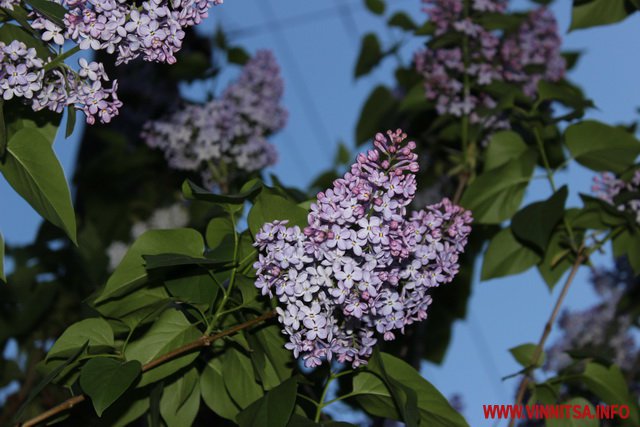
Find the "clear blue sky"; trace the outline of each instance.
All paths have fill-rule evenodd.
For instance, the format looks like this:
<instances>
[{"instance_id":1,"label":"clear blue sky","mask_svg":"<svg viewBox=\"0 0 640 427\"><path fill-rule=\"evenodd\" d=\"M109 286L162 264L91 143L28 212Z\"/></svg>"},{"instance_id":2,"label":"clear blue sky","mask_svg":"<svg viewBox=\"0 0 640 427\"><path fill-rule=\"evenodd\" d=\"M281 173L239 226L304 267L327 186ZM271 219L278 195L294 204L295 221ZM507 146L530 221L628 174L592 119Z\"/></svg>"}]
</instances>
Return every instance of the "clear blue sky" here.
<instances>
[{"instance_id":1,"label":"clear blue sky","mask_svg":"<svg viewBox=\"0 0 640 427\"><path fill-rule=\"evenodd\" d=\"M352 73L361 35L369 31L385 31L381 21L362 9L362 0L330 0L319 2L292 0L226 0L224 6L214 9L211 18L200 27L209 33L218 22L234 32L237 42L251 51L262 48L273 49L282 67L286 86L285 103L291 113L287 129L273 139L280 153L280 163L272 169L285 183L303 188L320 172L331 166L337 142L342 140L352 145L355 123L364 100L376 83L390 81L391 62L364 79L354 82ZM518 276L485 282L475 281L467 320L456 325L452 343L443 366L425 364L423 374L447 396L457 392L462 393L466 404L465 416L473 427L495 424L482 418L482 403L510 403L513 399L515 381L502 383L499 378L519 370L507 350L518 344L537 341L558 291L551 295L536 272L529 272ZM609 122L631 121L637 118L636 108L640 105L640 86L637 81L640 65L640 17L636 16L621 24L573 33L564 36L566 50L584 50L585 54L571 77L582 86L599 107L588 116ZM0 200L4 201L0 219L0 229L10 243L26 243L34 237L39 217L0 180ZM568 306L578 308L589 306L595 299L588 282L588 274L582 272L569 293ZM572 167L571 172L560 177L574 190L568 203L578 205L577 191L589 192L592 174L580 168ZM69 177L71 175L77 141L59 139L55 146ZM394 9L403 9L413 14L417 22L423 19L419 0L390 0ZM563 32L568 28L571 1L559 0L553 7ZM549 188L544 180L533 185L526 199L532 201L549 197ZM532 4L523 0L515 0L513 6L519 8ZM391 33L382 35L389 42L400 35ZM415 44L403 53L408 62ZM597 260L601 264L610 264L606 256ZM185 88L187 94L195 94L197 88Z\"/></svg>"}]
</instances>

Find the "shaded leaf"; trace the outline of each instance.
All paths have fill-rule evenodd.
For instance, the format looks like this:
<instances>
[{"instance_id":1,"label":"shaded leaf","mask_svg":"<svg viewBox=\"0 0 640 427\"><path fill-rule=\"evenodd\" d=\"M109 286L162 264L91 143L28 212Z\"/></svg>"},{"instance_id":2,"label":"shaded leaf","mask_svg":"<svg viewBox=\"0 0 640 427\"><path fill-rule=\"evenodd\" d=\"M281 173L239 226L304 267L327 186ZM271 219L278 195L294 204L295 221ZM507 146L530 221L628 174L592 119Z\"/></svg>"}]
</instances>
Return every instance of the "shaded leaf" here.
<instances>
[{"instance_id":1,"label":"shaded leaf","mask_svg":"<svg viewBox=\"0 0 640 427\"><path fill-rule=\"evenodd\" d=\"M136 361L123 362L110 358L95 358L88 361L83 367L80 374L80 385L85 393L90 397L98 417L121 396L127 391L140 375L141 371L141 364Z\"/></svg>"},{"instance_id":2,"label":"shaded leaf","mask_svg":"<svg viewBox=\"0 0 640 427\"><path fill-rule=\"evenodd\" d=\"M253 206L248 215L248 224L252 234L255 236L261 227L266 223L278 220L288 220L287 226L290 227L297 225L302 228L308 225L307 220L307 211L301 208L294 202L272 192L262 191L256 198Z\"/></svg>"},{"instance_id":3,"label":"shaded leaf","mask_svg":"<svg viewBox=\"0 0 640 427\"><path fill-rule=\"evenodd\" d=\"M63 358L67 357L86 345L91 350L104 351L115 347L113 330L107 321L101 318L91 318L79 321L68 327L55 342L47 354L47 359L56 358Z\"/></svg>"},{"instance_id":4,"label":"shaded leaf","mask_svg":"<svg viewBox=\"0 0 640 427\"><path fill-rule=\"evenodd\" d=\"M98 304L112 298L117 297L129 292L143 284L148 278L143 255L160 255L170 252L196 258L201 258L204 251L204 242L201 234L192 229L183 228L172 230L150 230L141 235L131 246L118 266L108 280L104 288L94 301Z\"/></svg>"},{"instance_id":5,"label":"shaded leaf","mask_svg":"<svg viewBox=\"0 0 640 427\"><path fill-rule=\"evenodd\" d=\"M223 195L215 194L195 184L189 180L187 180L183 183L182 188L183 194L185 198L199 200L208 202L228 204L241 204L253 197L261 191L262 187L261 181L255 180L250 182L251 185L247 188L243 187L242 192L236 195Z\"/></svg>"},{"instance_id":6,"label":"shaded leaf","mask_svg":"<svg viewBox=\"0 0 640 427\"><path fill-rule=\"evenodd\" d=\"M285 427L289 421L295 405L297 396L297 383L295 379L290 378L267 393L238 414L237 420L240 427L259 427L263 426L272 427Z\"/></svg>"},{"instance_id":7,"label":"shaded leaf","mask_svg":"<svg viewBox=\"0 0 640 427\"><path fill-rule=\"evenodd\" d=\"M574 0L574 4L572 11L571 22L569 31L603 25L613 24L626 18L631 13L626 9L625 0L599 0L583 1L578 3Z\"/></svg>"},{"instance_id":8,"label":"shaded leaf","mask_svg":"<svg viewBox=\"0 0 640 427\"><path fill-rule=\"evenodd\" d=\"M640 152L640 143L633 135L622 128L610 126L596 121L588 120L569 126L565 132L565 142L570 151L572 156L579 163L586 167L596 171L610 171L621 173L634 164L636 158Z\"/></svg>"},{"instance_id":9,"label":"shaded leaf","mask_svg":"<svg viewBox=\"0 0 640 427\"><path fill-rule=\"evenodd\" d=\"M381 47L378 37L372 33L368 33L363 37L359 55L357 61L354 73L354 76L357 78L371 72L379 63L384 56Z\"/></svg>"},{"instance_id":10,"label":"shaded leaf","mask_svg":"<svg viewBox=\"0 0 640 427\"><path fill-rule=\"evenodd\" d=\"M194 367L181 376L165 387L160 402L160 412L168 427L179 427L192 425L197 415L200 404L200 393L198 372Z\"/></svg>"},{"instance_id":11,"label":"shaded leaf","mask_svg":"<svg viewBox=\"0 0 640 427\"><path fill-rule=\"evenodd\" d=\"M537 264L541 259L539 255L516 240L510 228L505 228L493 237L484 256L481 276L481 280L485 280L517 274L527 270Z\"/></svg>"},{"instance_id":12,"label":"shaded leaf","mask_svg":"<svg viewBox=\"0 0 640 427\"><path fill-rule=\"evenodd\" d=\"M220 416L234 422L240 409L232 400L224 384L224 380L222 375L223 367L221 358L217 357L210 360L203 370L200 379L200 388L203 400L210 409Z\"/></svg>"},{"instance_id":13,"label":"shaded leaf","mask_svg":"<svg viewBox=\"0 0 640 427\"><path fill-rule=\"evenodd\" d=\"M514 236L522 242L529 245L540 254L543 255L555 227L561 220L564 215L564 208L568 193L567 187L563 186L547 200L533 203L524 208L515 214L512 220L511 226Z\"/></svg>"},{"instance_id":14,"label":"shaded leaf","mask_svg":"<svg viewBox=\"0 0 640 427\"><path fill-rule=\"evenodd\" d=\"M508 163L521 157L528 150L527 146L517 132L509 131L500 131L491 135L487 149L485 154L484 171L491 170Z\"/></svg>"},{"instance_id":15,"label":"shaded leaf","mask_svg":"<svg viewBox=\"0 0 640 427\"><path fill-rule=\"evenodd\" d=\"M171 351L196 340L202 335L198 329L190 323L183 313L175 309L169 309L164 311L143 336L127 345L124 356L128 360L137 360L143 365ZM198 355L197 351L184 354L144 373L138 386L143 386L167 377L193 362Z\"/></svg>"},{"instance_id":16,"label":"shaded leaf","mask_svg":"<svg viewBox=\"0 0 640 427\"><path fill-rule=\"evenodd\" d=\"M462 198L461 205L473 212L476 222L488 224L497 224L511 217L518 209L523 198L525 190L531 178L536 162L536 153L529 149L517 159L482 174L469 185Z\"/></svg>"}]
</instances>

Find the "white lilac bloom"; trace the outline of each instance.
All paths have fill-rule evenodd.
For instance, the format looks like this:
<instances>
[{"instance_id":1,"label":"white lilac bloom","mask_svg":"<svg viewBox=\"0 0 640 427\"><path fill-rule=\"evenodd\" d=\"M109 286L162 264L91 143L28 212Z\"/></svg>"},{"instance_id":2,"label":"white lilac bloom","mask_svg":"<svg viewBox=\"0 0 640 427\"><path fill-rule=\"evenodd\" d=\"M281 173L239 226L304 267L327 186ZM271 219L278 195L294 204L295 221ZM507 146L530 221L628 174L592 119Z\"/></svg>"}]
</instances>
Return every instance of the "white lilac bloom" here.
<instances>
[{"instance_id":1,"label":"white lilac bloom","mask_svg":"<svg viewBox=\"0 0 640 427\"><path fill-rule=\"evenodd\" d=\"M256 239L260 259L253 265L257 272L256 286L262 294L278 300L278 319L290 341L286 346L297 357L302 357L307 367L319 366L323 359L350 363L355 367L365 363L379 337L392 341L406 326L425 319L431 301L430 288L451 282L459 270L459 256L463 252L470 231L471 213L445 199L420 211L409 214L407 208L414 198L416 190L417 155L413 151L417 144L405 141L406 135L399 131L376 135L374 142L375 149L360 154L348 173L334 182L333 187L317 194L317 202L311 205L307 228L287 227L286 221L277 221L263 225Z\"/></svg>"},{"instance_id":2,"label":"white lilac bloom","mask_svg":"<svg viewBox=\"0 0 640 427\"><path fill-rule=\"evenodd\" d=\"M283 84L278 66L271 52L267 51L259 51L243 68L239 78L227 87L220 97L202 105L189 104L162 120L152 121L146 124L142 136L150 147L162 149L170 166L175 169L197 171L208 177L211 164L217 167L221 164L245 172L255 172L275 163L277 156L274 146L268 142L267 137L283 128L287 119L287 113L280 103L283 93Z\"/></svg>"},{"instance_id":3,"label":"white lilac bloom","mask_svg":"<svg viewBox=\"0 0 640 427\"><path fill-rule=\"evenodd\" d=\"M488 30L479 24L479 18L485 13L505 13L507 2L503 0L473 0L467 17L464 12L464 0L423 0L425 11L434 25L436 38L451 33L466 34L469 46L469 57L466 65L462 45L426 49L415 53L416 70L423 75L426 98L434 102L439 115L449 114L458 117L469 115L472 124L477 124L488 130L506 129L510 127L508 121L490 112L497 106L496 100L481 88L490 84L502 81L519 85L525 94L530 97L535 96L537 85L540 80L555 82L564 77L566 65L560 51L561 42L555 18L546 7L541 7L529 13L515 31L504 33ZM473 89L465 93L464 80L469 81Z\"/></svg>"}]
</instances>

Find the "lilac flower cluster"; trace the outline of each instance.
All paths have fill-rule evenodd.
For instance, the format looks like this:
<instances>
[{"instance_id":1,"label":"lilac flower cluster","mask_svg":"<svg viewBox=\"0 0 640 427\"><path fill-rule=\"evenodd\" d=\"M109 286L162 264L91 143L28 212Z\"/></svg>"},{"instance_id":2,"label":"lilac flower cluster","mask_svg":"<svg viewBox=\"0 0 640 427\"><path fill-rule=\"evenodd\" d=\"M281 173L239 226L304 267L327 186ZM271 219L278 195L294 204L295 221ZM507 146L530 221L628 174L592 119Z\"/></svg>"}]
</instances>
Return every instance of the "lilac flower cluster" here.
<instances>
[{"instance_id":1,"label":"lilac flower cluster","mask_svg":"<svg viewBox=\"0 0 640 427\"><path fill-rule=\"evenodd\" d=\"M502 81L518 84L526 95L534 97L539 80L558 81L564 76L565 63L560 54L560 40L555 19L549 10L543 7L531 12L515 32L503 34L487 29L478 23L481 16L486 13L504 13L507 5L506 0L474 0L465 12L464 0L423 0L425 11L434 25L436 38L452 34L463 34L466 39L468 55L465 59L465 48L459 44L452 47L450 43L444 47L420 51L415 54L416 69L423 75L427 100L435 101L438 114L450 114L457 117L469 115L471 123L480 125L486 129L496 130L510 127L508 122L492 112L497 106L496 100L481 88L490 84ZM465 94L465 80L470 83Z\"/></svg>"},{"instance_id":2,"label":"lilac flower cluster","mask_svg":"<svg viewBox=\"0 0 640 427\"><path fill-rule=\"evenodd\" d=\"M0 41L0 95L5 100L20 98L31 105L34 111L38 111L47 108L56 112L62 112L65 107L70 106L85 113L87 123L94 124L97 116L101 122L109 122L113 116L117 115L122 102L116 97L117 81L113 82L110 88L104 85L109 80L101 64L94 62L89 63L84 59L79 60L80 69L78 73L65 68L55 68L45 72L45 62L38 57L34 48L28 48L25 43L15 40L7 45Z\"/></svg>"},{"instance_id":3,"label":"lilac flower cluster","mask_svg":"<svg viewBox=\"0 0 640 427\"><path fill-rule=\"evenodd\" d=\"M200 171L205 178L212 178L214 182L218 177L209 175L229 166L247 172L257 171L276 162L277 156L275 149L268 141L267 137L283 128L287 119L287 112L280 104L284 88L279 72L279 68L271 52L267 51L259 51L244 67L239 78L227 88L219 99L215 99L203 105L188 105L163 120L153 121L146 124L142 136L150 147L162 149L171 167L176 169Z\"/></svg>"},{"instance_id":4,"label":"lilac flower cluster","mask_svg":"<svg viewBox=\"0 0 640 427\"><path fill-rule=\"evenodd\" d=\"M640 170L637 170L629 182L616 178L614 174L610 173L604 173L594 178L594 184L592 190L597 196L610 203L615 205L614 198L622 193L636 193L640 192ZM627 211L635 215L636 221L640 226L640 198L633 198L623 203L618 204L617 207L620 211Z\"/></svg>"},{"instance_id":5,"label":"lilac flower cluster","mask_svg":"<svg viewBox=\"0 0 640 427\"><path fill-rule=\"evenodd\" d=\"M613 270L598 269L593 271L592 283L597 294L602 301L591 308L581 311L565 311L558 322L563 334L547 351L547 361L544 369L557 371L569 365L572 361L566 351L575 350L589 350L608 358L623 369L632 369L635 365L640 350L631 331L633 323L633 317L629 314L622 314L617 311L617 307L622 297L637 288L638 284L628 262L620 258Z\"/></svg>"},{"instance_id":6,"label":"lilac flower cluster","mask_svg":"<svg viewBox=\"0 0 640 427\"><path fill-rule=\"evenodd\" d=\"M379 334L386 340L393 340L397 331L403 332L405 326L425 319L431 300L429 289L452 281L459 269L458 259L465 247L470 230L471 214L446 199L408 216L407 207L413 201L416 190L417 155L413 152L416 143L405 141L406 135L399 131L376 135L374 142L375 149L360 154L348 173L334 182L333 188L318 194L316 203L312 204L307 227L286 227L286 221L277 221L264 225L256 236L256 245L259 249L259 259L254 266L257 271L256 285L264 295L279 299L278 318L290 340L286 347L303 358L307 367L319 366L322 359L350 362L354 367L366 363Z\"/></svg>"},{"instance_id":7,"label":"lilac flower cluster","mask_svg":"<svg viewBox=\"0 0 640 427\"><path fill-rule=\"evenodd\" d=\"M222 0L146 0L139 4L122 0L57 0L69 10L64 17L65 29L60 28L43 16L38 16L32 23L33 28L44 30L42 37L44 41L51 41L62 46L66 40L71 40L79 44L81 49L106 50L109 54L117 53L117 63L125 63L142 55L146 61L165 62L171 64L176 62L175 54L180 50L185 33L184 29L198 24L208 16L208 10L214 5L222 4Z\"/></svg>"}]
</instances>

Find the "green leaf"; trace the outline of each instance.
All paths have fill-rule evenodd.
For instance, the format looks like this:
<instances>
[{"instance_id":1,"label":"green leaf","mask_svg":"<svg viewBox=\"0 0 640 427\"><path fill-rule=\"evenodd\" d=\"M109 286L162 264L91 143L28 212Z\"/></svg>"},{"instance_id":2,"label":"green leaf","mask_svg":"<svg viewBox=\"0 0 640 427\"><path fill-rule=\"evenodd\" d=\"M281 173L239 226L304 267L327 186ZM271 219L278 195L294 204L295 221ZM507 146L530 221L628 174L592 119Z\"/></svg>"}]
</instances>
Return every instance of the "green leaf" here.
<instances>
[{"instance_id":1,"label":"green leaf","mask_svg":"<svg viewBox=\"0 0 640 427\"><path fill-rule=\"evenodd\" d=\"M626 256L633 270L636 275L640 274L640 232L636 227L630 230L628 229L614 238L613 243L613 248L614 256L616 257Z\"/></svg>"},{"instance_id":2,"label":"green leaf","mask_svg":"<svg viewBox=\"0 0 640 427\"><path fill-rule=\"evenodd\" d=\"M218 293L219 288L208 273L202 273L173 279L165 280L165 285L170 294L180 300L194 304L204 304L209 305L214 301Z\"/></svg>"},{"instance_id":3,"label":"green leaf","mask_svg":"<svg viewBox=\"0 0 640 427\"><path fill-rule=\"evenodd\" d=\"M366 100L359 117L356 129L356 144L360 145L375 135L380 129L391 129L394 125L393 120L395 109L398 102L389 89L384 86L377 86Z\"/></svg>"},{"instance_id":4,"label":"green leaf","mask_svg":"<svg viewBox=\"0 0 640 427\"><path fill-rule=\"evenodd\" d=\"M254 236L265 223L271 222L277 220L288 220L287 226L292 227L297 225L303 228L308 225L307 218L308 214L306 210L298 207L296 203L292 201L268 191L263 191L256 197L254 205L248 215L248 222L249 228Z\"/></svg>"},{"instance_id":5,"label":"green leaf","mask_svg":"<svg viewBox=\"0 0 640 427\"><path fill-rule=\"evenodd\" d=\"M294 363L291 352L284 347L286 340L280 330L279 326L271 325L271 326L255 329L245 335L251 347L251 357L264 389L269 390L274 388L292 375L292 367Z\"/></svg>"},{"instance_id":6,"label":"green leaf","mask_svg":"<svg viewBox=\"0 0 640 427\"><path fill-rule=\"evenodd\" d=\"M132 425L132 422L143 416L150 408L150 400L151 391L147 388L133 388L127 392L104 412L103 416L100 423L101 426L116 427L123 427Z\"/></svg>"},{"instance_id":7,"label":"green leaf","mask_svg":"<svg viewBox=\"0 0 640 427\"><path fill-rule=\"evenodd\" d=\"M372 33L368 33L363 37L359 55L357 61L354 73L356 78L370 73L380 62L384 55L383 54L380 43L377 36Z\"/></svg>"},{"instance_id":8,"label":"green leaf","mask_svg":"<svg viewBox=\"0 0 640 427\"><path fill-rule=\"evenodd\" d=\"M13 40L17 40L26 44L30 48L34 48L41 59L44 59L50 56L54 56L54 53L49 49L45 43L40 40L39 35L29 24L26 10L20 7L14 7L13 16L21 26L14 25L3 22L0 28L0 40L6 44L10 44Z\"/></svg>"},{"instance_id":9,"label":"green leaf","mask_svg":"<svg viewBox=\"0 0 640 427\"><path fill-rule=\"evenodd\" d=\"M601 422L595 417L596 410L592 403L581 397L577 397L564 402L563 405L567 405L573 408L577 407L581 408L580 413L584 416L580 418L576 417L560 418L556 418L550 417L545 420L545 427L599 427ZM587 415L586 408L587 406L590 412L593 416L592 418ZM554 402L549 404L555 404L555 400Z\"/></svg>"},{"instance_id":10,"label":"green leaf","mask_svg":"<svg viewBox=\"0 0 640 427\"><path fill-rule=\"evenodd\" d=\"M8 142L8 134L7 127L5 122L4 105L4 99L0 99L0 163L4 161L4 159Z\"/></svg>"},{"instance_id":11,"label":"green leaf","mask_svg":"<svg viewBox=\"0 0 640 427\"><path fill-rule=\"evenodd\" d=\"M160 402L160 412L168 427L174 427L191 426L196 418L200 405L200 393L198 372L194 367L184 374L177 377L177 379L165 387Z\"/></svg>"},{"instance_id":12,"label":"green leaf","mask_svg":"<svg viewBox=\"0 0 640 427\"><path fill-rule=\"evenodd\" d=\"M242 204L247 200L253 197L260 192L262 188L262 184L260 180L254 180L249 182L248 188L243 187L242 192L236 195L221 195L212 193L205 189L200 187L189 180L186 180L182 186L183 196L188 199L217 203L228 204Z\"/></svg>"},{"instance_id":13,"label":"green leaf","mask_svg":"<svg viewBox=\"0 0 640 427\"><path fill-rule=\"evenodd\" d=\"M582 378L587 388L607 404L629 405L630 413L630 419L634 425L640 424L640 418L638 413L638 409L633 397L629 394L629 389L624 376L618 366L612 365L608 368L597 363L592 362L587 364L584 372Z\"/></svg>"},{"instance_id":14,"label":"green leaf","mask_svg":"<svg viewBox=\"0 0 640 427\"><path fill-rule=\"evenodd\" d=\"M516 240L510 228L505 228L493 237L484 256L481 276L481 280L485 280L517 274L527 270L535 265L541 260L540 256L533 251Z\"/></svg>"},{"instance_id":15,"label":"green leaf","mask_svg":"<svg viewBox=\"0 0 640 427\"><path fill-rule=\"evenodd\" d=\"M172 230L150 230L141 235L131 246L118 266L108 280L104 288L95 300L97 304L132 291L144 283L148 278L143 255L158 255L170 252L197 258L201 258L204 251L204 242L202 236L196 230L183 228Z\"/></svg>"},{"instance_id":16,"label":"green leaf","mask_svg":"<svg viewBox=\"0 0 640 427\"><path fill-rule=\"evenodd\" d=\"M528 368L532 366L534 356L537 345L532 343L526 343L509 349L509 351L517 362L524 368ZM537 362L534 366L536 367L540 367L544 364L545 358L545 354L543 350L539 356Z\"/></svg>"},{"instance_id":17,"label":"green leaf","mask_svg":"<svg viewBox=\"0 0 640 427\"><path fill-rule=\"evenodd\" d=\"M10 138L7 148L5 163L0 165L0 171L12 187L43 217L66 232L70 239L77 245L75 213L74 212L70 193L63 170L50 144L40 132L32 128L22 128Z\"/></svg>"},{"instance_id":18,"label":"green leaf","mask_svg":"<svg viewBox=\"0 0 640 427\"><path fill-rule=\"evenodd\" d=\"M380 15L384 14L386 7L385 2L382 0L365 0L365 4L368 10L375 14Z\"/></svg>"},{"instance_id":19,"label":"green leaf","mask_svg":"<svg viewBox=\"0 0 640 427\"><path fill-rule=\"evenodd\" d=\"M6 282L6 278L4 270L4 259L5 249L4 240L2 235L0 232L0 281L7 283Z\"/></svg>"},{"instance_id":20,"label":"green leaf","mask_svg":"<svg viewBox=\"0 0 640 427\"><path fill-rule=\"evenodd\" d=\"M250 358L239 351L234 349L230 349L225 353L223 376L225 386L234 402L242 409L246 408L251 404L263 396L263 391L261 386L257 383Z\"/></svg>"},{"instance_id":21,"label":"green leaf","mask_svg":"<svg viewBox=\"0 0 640 427\"><path fill-rule=\"evenodd\" d=\"M66 124L65 137L68 138L71 136L74 130L76 122L76 113L75 109L71 106L67 107L67 120Z\"/></svg>"},{"instance_id":22,"label":"green leaf","mask_svg":"<svg viewBox=\"0 0 640 427\"><path fill-rule=\"evenodd\" d=\"M574 5L572 11L571 25L569 31L603 25L613 24L626 18L630 13L625 6L625 0L599 0L583 1L578 3L574 0Z\"/></svg>"},{"instance_id":23,"label":"green leaf","mask_svg":"<svg viewBox=\"0 0 640 427\"><path fill-rule=\"evenodd\" d=\"M249 61L251 57L246 51L246 50L240 47L231 47L227 52L227 57L229 62L235 64L241 65L245 65Z\"/></svg>"},{"instance_id":24,"label":"green leaf","mask_svg":"<svg viewBox=\"0 0 640 427\"><path fill-rule=\"evenodd\" d=\"M235 229L233 223L229 217L225 216L226 217L215 217L208 223L206 231L206 238L207 246L211 249L217 248L227 236L233 236Z\"/></svg>"},{"instance_id":25,"label":"green leaf","mask_svg":"<svg viewBox=\"0 0 640 427\"><path fill-rule=\"evenodd\" d=\"M203 370L200 379L200 388L203 400L210 409L220 416L234 422L240 409L232 400L225 386L222 374L223 368L222 357L217 357L210 360Z\"/></svg>"},{"instance_id":26,"label":"green leaf","mask_svg":"<svg viewBox=\"0 0 640 427\"><path fill-rule=\"evenodd\" d=\"M461 200L462 205L473 212L474 218L477 222L487 224L497 224L509 218L518 210L536 163L536 153L532 150L527 150L524 154L512 161L489 171L481 175L470 184Z\"/></svg>"},{"instance_id":27,"label":"green leaf","mask_svg":"<svg viewBox=\"0 0 640 427\"><path fill-rule=\"evenodd\" d=\"M512 131L501 131L493 134L490 138L489 144L486 150L484 168L484 172L491 170L515 160L524 155L528 148L520 136L520 135Z\"/></svg>"},{"instance_id":28,"label":"green leaf","mask_svg":"<svg viewBox=\"0 0 640 427\"><path fill-rule=\"evenodd\" d=\"M610 126L596 121L587 120L568 127L565 132L565 140L573 158L579 163L586 167L596 171L610 171L621 173L634 164L636 158L640 152L640 143L633 135L622 128Z\"/></svg>"},{"instance_id":29,"label":"green leaf","mask_svg":"<svg viewBox=\"0 0 640 427\"><path fill-rule=\"evenodd\" d=\"M355 425L350 423L337 421L321 422L317 423L297 413L300 406L298 406L295 413L291 416L287 427L355 427Z\"/></svg>"},{"instance_id":30,"label":"green leaf","mask_svg":"<svg viewBox=\"0 0 640 427\"><path fill-rule=\"evenodd\" d=\"M397 12L392 15L388 21L388 25L391 27L396 27L402 29L406 31L414 31L419 27L415 23L410 17L410 16L403 12Z\"/></svg>"},{"instance_id":31,"label":"green leaf","mask_svg":"<svg viewBox=\"0 0 640 427\"><path fill-rule=\"evenodd\" d=\"M263 426L272 427L286 427L295 406L297 395L297 383L295 379L290 378L270 391L261 398L253 403L237 415L237 420L240 427L259 427Z\"/></svg>"},{"instance_id":32,"label":"green leaf","mask_svg":"<svg viewBox=\"0 0 640 427\"><path fill-rule=\"evenodd\" d=\"M549 289L552 289L565 272L573 265L573 257L569 257L568 237L564 229L556 229L551 237L548 245L544 253L544 257L538 266L539 271Z\"/></svg>"},{"instance_id":33,"label":"green leaf","mask_svg":"<svg viewBox=\"0 0 640 427\"><path fill-rule=\"evenodd\" d=\"M130 360L136 360L144 365L173 350L196 340L203 334L187 320L183 313L175 309L168 309L159 317L142 337L128 344L125 350L125 359ZM143 386L167 377L193 362L198 355L198 352L190 352L169 361L144 373L138 386Z\"/></svg>"},{"instance_id":34,"label":"green leaf","mask_svg":"<svg viewBox=\"0 0 640 427\"><path fill-rule=\"evenodd\" d=\"M445 427L468 426L463 417L453 409L445 397L431 384L426 380L413 368L405 362L388 354L382 353L381 358L388 376L392 378L395 385L400 384L409 389L414 391L416 395L421 425L432 427ZM363 370L354 377L353 392L359 402L368 413L377 416L399 419L398 413L394 408L394 402L388 386L380 378L380 374L376 371L376 375Z\"/></svg>"},{"instance_id":35,"label":"green leaf","mask_svg":"<svg viewBox=\"0 0 640 427\"><path fill-rule=\"evenodd\" d=\"M71 354L64 362L58 365L52 370L34 387L30 390L29 394L11 420L15 422L20 420L24 411L28 408L30 403L36 398L45 387L55 380L58 375L69 366L84 352L88 345L88 340L81 347L77 349L75 353Z\"/></svg>"},{"instance_id":36,"label":"green leaf","mask_svg":"<svg viewBox=\"0 0 640 427\"><path fill-rule=\"evenodd\" d=\"M101 318L92 318L82 320L68 327L56 341L47 354L47 360L54 358L65 358L74 353L86 344L90 350L96 351L106 351L115 347L113 330L107 321Z\"/></svg>"},{"instance_id":37,"label":"green leaf","mask_svg":"<svg viewBox=\"0 0 640 427\"><path fill-rule=\"evenodd\" d=\"M143 255L146 270L152 270L162 268L193 265L192 266L205 266L223 265L227 263L227 261L221 261L213 259L199 257L195 257L177 253L164 253L166 254L150 255Z\"/></svg>"},{"instance_id":38,"label":"green leaf","mask_svg":"<svg viewBox=\"0 0 640 427\"><path fill-rule=\"evenodd\" d=\"M514 236L523 243L528 245L538 252L539 254L543 255L548 245L549 240L556 225L561 221L564 214L564 208L568 193L567 187L563 186L546 201L532 203L515 214L512 220L511 226Z\"/></svg>"},{"instance_id":39,"label":"green leaf","mask_svg":"<svg viewBox=\"0 0 640 427\"><path fill-rule=\"evenodd\" d=\"M110 358L95 358L88 361L83 367L80 374L80 385L85 393L90 397L97 415L101 417L103 412L125 393L138 378L141 372L141 364L136 361L123 362Z\"/></svg>"},{"instance_id":40,"label":"green leaf","mask_svg":"<svg viewBox=\"0 0 640 427\"><path fill-rule=\"evenodd\" d=\"M135 290L122 297L110 299L94 307L102 316L119 320L132 329L155 314L160 312L172 301L164 286L156 285Z\"/></svg>"},{"instance_id":41,"label":"green leaf","mask_svg":"<svg viewBox=\"0 0 640 427\"><path fill-rule=\"evenodd\" d=\"M59 4L49 0L25 0L25 2L31 6L34 10L38 12L52 22L57 26L63 29L65 28L64 17L67 11L63 6Z\"/></svg>"}]
</instances>

